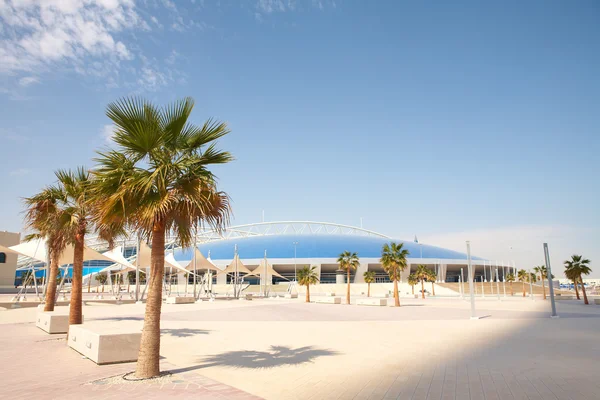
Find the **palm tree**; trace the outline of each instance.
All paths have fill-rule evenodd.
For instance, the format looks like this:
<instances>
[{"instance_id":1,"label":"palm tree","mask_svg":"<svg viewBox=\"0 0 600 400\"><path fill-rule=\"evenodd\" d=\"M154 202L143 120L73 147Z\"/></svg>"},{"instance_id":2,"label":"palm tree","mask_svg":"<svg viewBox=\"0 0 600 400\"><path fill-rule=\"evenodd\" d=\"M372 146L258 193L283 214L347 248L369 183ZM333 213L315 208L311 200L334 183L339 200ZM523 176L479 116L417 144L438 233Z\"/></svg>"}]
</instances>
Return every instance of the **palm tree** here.
<instances>
[{"instance_id":1,"label":"palm tree","mask_svg":"<svg viewBox=\"0 0 600 400\"><path fill-rule=\"evenodd\" d=\"M534 270L540 277L540 279L542 283L543 291L543 299L546 300L547 298L545 290L545 280L548 278L547 273L547 268L544 266L537 266L533 268L535 269Z\"/></svg>"},{"instance_id":2,"label":"palm tree","mask_svg":"<svg viewBox=\"0 0 600 400\"><path fill-rule=\"evenodd\" d=\"M365 283L369 284L368 285L368 297L370 297L370 284L375 282L375 275L376 275L375 271L365 271L363 275Z\"/></svg>"},{"instance_id":3,"label":"palm tree","mask_svg":"<svg viewBox=\"0 0 600 400\"><path fill-rule=\"evenodd\" d=\"M432 284L432 295L435 296L435 282L437 278L437 274L436 274L435 270L429 270L429 274L426 280Z\"/></svg>"},{"instance_id":4,"label":"palm tree","mask_svg":"<svg viewBox=\"0 0 600 400\"><path fill-rule=\"evenodd\" d=\"M430 271L425 265L418 265L416 272L415 270L415 275L418 281L420 281L421 285L421 292L423 300L425 298L424 281L428 279Z\"/></svg>"},{"instance_id":5,"label":"palm tree","mask_svg":"<svg viewBox=\"0 0 600 400\"><path fill-rule=\"evenodd\" d=\"M103 274L97 274L94 279L100 284L102 285L102 292L104 292L104 286L107 281L107 275Z\"/></svg>"},{"instance_id":6,"label":"palm tree","mask_svg":"<svg viewBox=\"0 0 600 400\"><path fill-rule=\"evenodd\" d=\"M416 285L419 281L416 276L417 275L411 274L408 277L408 281L409 285L411 285L412 289L412 293L414 296L414 285Z\"/></svg>"},{"instance_id":7,"label":"palm tree","mask_svg":"<svg viewBox=\"0 0 600 400\"><path fill-rule=\"evenodd\" d=\"M308 267L310 266L306 266L298 270L297 275L298 279L298 283L303 286L306 286L306 302L309 303L310 301L310 285L319 282L319 278L316 270L316 266Z\"/></svg>"},{"instance_id":8,"label":"palm tree","mask_svg":"<svg viewBox=\"0 0 600 400\"><path fill-rule=\"evenodd\" d=\"M382 255L380 261L382 264L384 270L389 276L394 283L394 298L396 307L400 306L398 287L398 281L400 280L402 271L406 270L407 264L407 256L409 255L409 251L403 248L403 243L398 243L392 242L389 244L384 244L382 248Z\"/></svg>"},{"instance_id":9,"label":"palm tree","mask_svg":"<svg viewBox=\"0 0 600 400\"><path fill-rule=\"evenodd\" d=\"M506 281L508 281L510 286L511 296L514 296L513 285L514 280L515 282L515 275L512 273L508 273L506 276Z\"/></svg>"},{"instance_id":10,"label":"palm tree","mask_svg":"<svg viewBox=\"0 0 600 400\"><path fill-rule=\"evenodd\" d=\"M572 281L573 281L576 296L577 300L580 300L580 297L578 287L578 277L575 271L569 269L565 269L564 273L566 277Z\"/></svg>"},{"instance_id":11,"label":"palm tree","mask_svg":"<svg viewBox=\"0 0 600 400\"><path fill-rule=\"evenodd\" d=\"M59 273L59 259L67 244L66 231L62 229L65 216L59 204L59 200L61 193L59 189L51 186L44 189L39 193L24 199L26 207L25 214L25 219L26 227L32 229L37 232L25 237L25 241L42 238L46 240L50 262L50 269L47 283L45 300L44 311L54 311L57 286L57 277Z\"/></svg>"},{"instance_id":12,"label":"palm tree","mask_svg":"<svg viewBox=\"0 0 600 400\"><path fill-rule=\"evenodd\" d=\"M521 283L522 281L523 297L526 297L525 284L528 280L528 273L526 270L522 269L518 271L518 279Z\"/></svg>"},{"instance_id":13,"label":"palm tree","mask_svg":"<svg viewBox=\"0 0 600 400\"><path fill-rule=\"evenodd\" d=\"M125 98L107 106L107 115L114 123L114 136L115 148L99 152L97 169L93 171L96 179L93 192L96 202L94 222L101 225L129 226L151 242L151 265L145 314L139 354L135 374L139 379L159 376L160 320L162 301L162 280L164 275L165 233L172 230L182 248L191 247L194 241L194 231L200 225L207 225L219 232L229 223L230 211L229 195L217 190L216 178L208 167L229 162L234 159L229 153L218 150L214 141L229 133L226 124L208 120L201 126L192 125L188 120L195 104L190 97L163 108L138 98Z\"/></svg>"},{"instance_id":14,"label":"palm tree","mask_svg":"<svg viewBox=\"0 0 600 400\"><path fill-rule=\"evenodd\" d=\"M571 259L564 262L565 268L565 275L569 274L567 278L571 279L575 282L575 286L577 286L577 281L581 282L582 291L584 298L584 304L589 304L585 288L582 277L582 275L589 275L592 271L589 265L591 261L587 259L583 259L582 255L572 255Z\"/></svg>"},{"instance_id":15,"label":"palm tree","mask_svg":"<svg viewBox=\"0 0 600 400\"><path fill-rule=\"evenodd\" d=\"M345 270L347 273L347 297L346 295L347 304L350 304L350 282L351 270L356 270L359 265L359 258L356 252L352 253L348 251L346 251L339 255L337 262L339 263L341 270Z\"/></svg>"}]
</instances>

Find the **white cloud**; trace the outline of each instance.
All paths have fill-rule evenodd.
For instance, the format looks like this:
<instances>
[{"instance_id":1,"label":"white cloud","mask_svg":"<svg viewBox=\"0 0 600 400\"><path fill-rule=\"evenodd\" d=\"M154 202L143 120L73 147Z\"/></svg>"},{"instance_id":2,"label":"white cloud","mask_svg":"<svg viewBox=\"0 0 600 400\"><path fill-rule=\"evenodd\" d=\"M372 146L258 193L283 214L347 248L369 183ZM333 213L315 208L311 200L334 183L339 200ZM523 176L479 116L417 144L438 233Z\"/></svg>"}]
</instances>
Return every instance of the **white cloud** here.
<instances>
[{"instance_id":1,"label":"white cloud","mask_svg":"<svg viewBox=\"0 0 600 400\"><path fill-rule=\"evenodd\" d=\"M137 82L139 86L144 88L150 91L154 91L163 86L167 84L167 76L163 73L158 70L148 66L146 66L141 69Z\"/></svg>"},{"instance_id":2,"label":"white cloud","mask_svg":"<svg viewBox=\"0 0 600 400\"><path fill-rule=\"evenodd\" d=\"M24 86L29 86L33 84L39 83L39 79L37 77L31 76L27 76L19 79L19 85Z\"/></svg>"},{"instance_id":3,"label":"white cloud","mask_svg":"<svg viewBox=\"0 0 600 400\"><path fill-rule=\"evenodd\" d=\"M492 229L481 229L459 232L423 235L419 235L420 242L451 249L465 253L467 239L471 242L472 254L494 261L515 262L518 268L528 269L544 263L543 243L548 243L552 269L554 274L558 278L563 278L563 262L573 254L582 254L593 261L600 260L600 253L596 248L597 239L600 235L598 228L581 228L569 226L553 225L536 225L534 226L516 226ZM600 276L600 269L596 268L594 276Z\"/></svg>"},{"instance_id":4,"label":"white cloud","mask_svg":"<svg viewBox=\"0 0 600 400\"><path fill-rule=\"evenodd\" d=\"M111 124L107 125L105 125L101 128L100 133L100 134L107 143L110 143L112 140L114 130L114 126Z\"/></svg>"},{"instance_id":5,"label":"white cloud","mask_svg":"<svg viewBox=\"0 0 600 400\"><path fill-rule=\"evenodd\" d=\"M18 176L23 176L27 175L31 172L29 169L25 168L20 168L18 169L17 169L10 171L9 175L17 177Z\"/></svg>"}]
</instances>

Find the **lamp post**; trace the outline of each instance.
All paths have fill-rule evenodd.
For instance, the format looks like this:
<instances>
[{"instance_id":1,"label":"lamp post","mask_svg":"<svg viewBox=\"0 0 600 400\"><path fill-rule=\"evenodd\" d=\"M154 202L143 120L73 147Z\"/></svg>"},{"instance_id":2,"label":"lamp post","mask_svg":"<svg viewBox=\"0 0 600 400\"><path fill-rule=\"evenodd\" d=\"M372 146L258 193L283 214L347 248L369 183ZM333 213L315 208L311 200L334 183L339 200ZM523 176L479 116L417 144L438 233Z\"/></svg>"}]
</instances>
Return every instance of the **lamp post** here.
<instances>
[{"instance_id":1,"label":"lamp post","mask_svg":"<svg viewBox=\"0 0 600 400\"><path fill-rule=\"evenodd\" d=\"M547 276L550 294L551 304L552 313L551 318L558 318L556 311L554 292L550 262L548 247L547 243L544 243L543 246L545 258L545 262L547 271Z\"/></svg>"},{"instance_id":2,"label":"lamp post","mask_svg":"<svg viewBox=\"0 0 600 400\"><path fill-rule=\"evenodd\" d=\"M298 243L296 240L294 243L293 241L294 249L294 282L298 281L297 280L297 247Z\"/></svg>"},{"instance_id":3,"label":"lamp post","mask_svg":"<svg viewBox=\"0 0 600 400\"><path fill-rule=\"evenodd\" d=\"M469 287L470 291L471 314L471 319L479 319L476 317L475 308L475 302L474 295L472 267L471 260L470 246L470 242L468 240L466 243L467 248L468 266Z\"/></svg>"}]
</instances>

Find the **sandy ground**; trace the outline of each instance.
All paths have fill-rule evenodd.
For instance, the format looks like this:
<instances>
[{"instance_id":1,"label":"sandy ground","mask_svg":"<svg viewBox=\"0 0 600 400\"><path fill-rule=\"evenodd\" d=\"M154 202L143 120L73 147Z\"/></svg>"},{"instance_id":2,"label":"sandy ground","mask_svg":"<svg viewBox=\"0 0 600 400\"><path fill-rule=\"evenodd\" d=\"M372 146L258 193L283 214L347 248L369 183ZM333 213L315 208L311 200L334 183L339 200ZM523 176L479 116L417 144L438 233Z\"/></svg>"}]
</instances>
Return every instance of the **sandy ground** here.
<instances>
[{"instance_id":1,"label":"sandy ground","mask_svg":"<svg viewBox=\"0 0 600 400\"><path fill-rule=\"evenodd\" d=\"M487 318L470 320L470 302L457 299L403 299L401 308L346 305L306 304L302 300L268 300L203 302L199 304L163 306L161 355L180 371L193 372L267 399L491 399L600 399L600 339L600 306L586 306L577 301L557 302L560 319L550 319L550 301L510 298L499 300L478 298L476 314ZM108 324L142 325L144 305L94 305L83 308L86 321L98 320ZM2 336L20 324L33 324L37 309L0 310ZM98 376L102 376L103 367L96 367Z\"/></svg>"}]
</instances>

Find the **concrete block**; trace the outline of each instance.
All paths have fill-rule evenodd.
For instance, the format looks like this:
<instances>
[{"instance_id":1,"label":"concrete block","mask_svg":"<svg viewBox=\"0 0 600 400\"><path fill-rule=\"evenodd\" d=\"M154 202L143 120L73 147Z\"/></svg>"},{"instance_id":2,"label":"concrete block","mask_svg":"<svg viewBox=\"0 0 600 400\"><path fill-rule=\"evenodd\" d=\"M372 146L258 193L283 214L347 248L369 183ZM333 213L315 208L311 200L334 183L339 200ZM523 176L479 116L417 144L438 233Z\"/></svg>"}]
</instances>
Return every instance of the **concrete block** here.
<instances>
[{"instance_id":1,"label":"concrete block","mask_svg":"<svg viewBox=\"0 0 600 400\"><path fill-rule=\"evenodd\" d=\"M137 361L141 338L141 323L137 329L124 326L104 326L100 323L93 323L91 324L71 325L69 328L69 346L73 349L89 359L100 365Z\"/></svg>"},{"instance_id":2,"label":"concrete block","mask_svg":"<svg viewBox=\"0 0 600 400\"><path fill-rule=\"evenodd\" d=\"M325 295L323 296L334 297L335 295L335 293L333 292L327 292L323 294Z\"/></svg>"},{"instance_id":3,"label":"concrete block","mask_svg":"<svg viewBox=\"0 0 600 400\"><path fill-rule=\"evenodd\" d=\"M568 295L561 295L559 296L555 296L555 300L573 300L574 298L574 296Z\"/></svg>"},{"instance_id":4,"label":"concrete block","mask_svg":"<svg viewBox=\"0 0 600 400\"><path fill-rule=\"evenodd\" d=\"M253 299L253 295L251 294L245 294L245 300L251 300Z\"/></svg>"},{"instance_id":5,"label":"concrete block","mask_svg":"<svg viewBox=\"0 0 600 400\"><path fill-rule=\"evenodd\" d=\"M341 304L341 297L318 297L313 299L312 302L317 303L336 304Z\"/></svg>"},{"instance_id":6,"label":"concrete block","mask_svg":"<svg viewBox=\"0 0 600 400\"><path fill-rule=\"evenodd\" d=\"M195 303L195 300L193 296L189 297L179 297L173 296L171 297L167 297L166 299L166 303L169 304L188 304Z\"/></svg>"},{"instance_id":7,"label":"concrete block","mask_svg":"<svg viewBox=\"0 0 600 400\"><path fill-rule=\"evenodd\" d=\"M594 304L596 305L600 305L600 299L594 299Z\"/></svg>"},{"instance_id":8,"label":"concrete block","mask_svg":"<svg viewBox=\"0 0 600 400\"><path fill-rule=\"evenodd\" d=\"M288 293L284 295L284 298L293 299L298 298L298 294L296 293Z\"/></svg>"},{"instance_id":9,"label":"concrete block","mask_svg":"<svg viewBox=\"0 0 600 400\"><path fill-rule=\"evenodd\" d=\"M380 306L387 306L387 299L383 298L367 298L365 299L357 299L356 302L357 305L361 305Z\"/></svg>"},{"instance_id":10,"label":"concrete block","mask_svg":"<svg viewBox=\"0 0 600 400\"><path fill-rule=\"evenodd\" d=\"M69 315L55 311L47 312L38 309L36 320L36 327L37 327L50 334L67 333L69 329Z\"/></svg>"}]
</instances>

